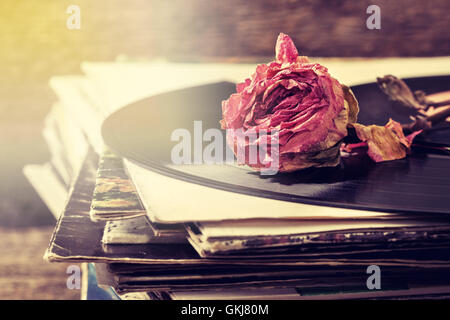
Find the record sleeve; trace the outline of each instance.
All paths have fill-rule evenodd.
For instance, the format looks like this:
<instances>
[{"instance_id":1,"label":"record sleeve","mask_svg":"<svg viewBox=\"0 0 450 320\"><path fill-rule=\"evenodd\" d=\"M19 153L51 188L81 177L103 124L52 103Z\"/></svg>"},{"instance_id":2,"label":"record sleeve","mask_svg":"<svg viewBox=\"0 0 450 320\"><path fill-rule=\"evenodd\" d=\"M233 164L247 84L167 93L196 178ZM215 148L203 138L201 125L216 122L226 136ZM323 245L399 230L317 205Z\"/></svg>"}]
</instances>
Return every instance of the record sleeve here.
<instances>
[{"instance_id":1,"label":"record sleeve","mask_svg":"<svg viewBox=\"0 0 450 320\"><path fill-rule=\"evenodd\" d=\"M146 212L142 205L133 183L128 177L123 166L123 159L116 157L110 150L106 150L100 155L96 179L96 183L91 204L90 214L92 221L106 221L126 219L145 216Z\"/></svg>"},{"instance_id":2,"label":"record sleeve","mask_svg":"<svg viewBox=\"0 0 450 320\"><path fill-rule=\"evenodd\" d=\"M138 263L160 265L186 265L188 269L194 266L219 264L264 266L269 265L302 266L347 266L354 265L365 266L376 263L376 265L444 268L449 265L450 255L446 246L441 246L438 241L432 246L422 248L419 242L417 249L408 247L405 251L400 246L398 251L393 248L376 248L372 251L362 250L357 245L339 252L339 247L335 241L328 242L320 256L303 254L297 250L272 254L271 252L257 252L252 255L229 255L221 259L201 258L190 244L169 244L153 243L110 246L105 248L102 244L105 222L95 222L91 221L89 214L98 162L97 154L91 148L70 193L70 197L63 212L58 221L45 257L49 262L105 262Z\"/></svg>"}]
</instances>

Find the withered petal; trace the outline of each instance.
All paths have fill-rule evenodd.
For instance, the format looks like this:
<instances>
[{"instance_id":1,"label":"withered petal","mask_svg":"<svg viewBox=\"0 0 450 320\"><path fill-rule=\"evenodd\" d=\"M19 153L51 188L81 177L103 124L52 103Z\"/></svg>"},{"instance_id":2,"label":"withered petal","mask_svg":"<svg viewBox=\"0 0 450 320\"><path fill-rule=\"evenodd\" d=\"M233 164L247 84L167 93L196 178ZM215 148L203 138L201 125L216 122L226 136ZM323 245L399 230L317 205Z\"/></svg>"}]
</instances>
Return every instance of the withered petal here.
<instances>
[{"instance_id":1,"label":"withered petal","mask_svg":"<svg viewBox=\"0 0 450 320\"><path fill-rule=\"evenodd\" d=\"M359 139L363 142L367 143L367 153L370 158L376 162L380 162L401 159L405 157L409 153L413 138L421 132L416 132L412 135L405 137L400 123L390 119L388 123L384 126L371 125L365 126L357 123L349 124L354 128ZM357 145L350 145L345 148L347 152Z\"/></svg>"}]
</instances>

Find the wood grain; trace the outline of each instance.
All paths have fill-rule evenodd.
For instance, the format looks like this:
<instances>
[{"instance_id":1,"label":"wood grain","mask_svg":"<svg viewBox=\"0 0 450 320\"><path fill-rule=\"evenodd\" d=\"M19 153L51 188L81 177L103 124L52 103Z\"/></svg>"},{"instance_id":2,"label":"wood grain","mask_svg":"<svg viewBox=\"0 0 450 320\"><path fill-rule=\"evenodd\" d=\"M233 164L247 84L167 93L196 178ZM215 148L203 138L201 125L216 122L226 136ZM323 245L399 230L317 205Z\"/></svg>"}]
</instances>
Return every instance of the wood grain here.
<instances>
[{"instance_id":1,"label":"wood grain","mask_svg":"<svg viewBox=\"0 0 450 320\"><path fill-rule=\"evenodd\" d=\"M360 1L348 0L263 0L253 1L233 0L221 1L199 0L130 0L125 3L119 0L75 1L81 10L81 30L68 30L66 24L68 3L54 0L28 1L5 0L0 3L1 46L0 61L3 76L7 74L19 79L40 77L77 71L81 60L112 60L119 54L146 58L163 56L179 60L200 60L210 58L233 58L237 60L247 57L257 58L273 57L275 40L279 32L287 33L293 37L301 53L313 56L437 56L450 54L450 20L449 16L450 2L446 0L413 1L365 0ZM381 30L368 30L366 26L367 7L375 3L381 7Z\"/></svg>"},{"instance_id":2,"label":"wood grain","mask_svg":"<svg viewBox=\"0 0 450 320\"><path fill-rule=\"evenodd\" d=\"M48 263L43 260L43 254L48 244L53 228L51 227L44 227L40 228L8 229L0 228L0 235L2 240L0 246L0 300L7 299L80 299L80 290L69 290L66 286L67 276L66 272L67 264L52 264Z\"/></svg>"}]
</instances>

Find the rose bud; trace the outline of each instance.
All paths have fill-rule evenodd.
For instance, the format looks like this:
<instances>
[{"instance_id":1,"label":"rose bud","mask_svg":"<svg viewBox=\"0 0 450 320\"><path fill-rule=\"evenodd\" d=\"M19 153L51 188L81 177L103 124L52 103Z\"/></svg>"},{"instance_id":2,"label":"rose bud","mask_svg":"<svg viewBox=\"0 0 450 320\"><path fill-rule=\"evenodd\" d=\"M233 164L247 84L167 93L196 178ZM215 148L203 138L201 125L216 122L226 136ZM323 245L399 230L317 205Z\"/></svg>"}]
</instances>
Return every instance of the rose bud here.
<instances>
[{"instance_id":1,"label":"rose bud","mask_svg":"<svg viewBox=\"0 0 450 320\"><path fill-rule=\"evenodd\" d=\"M267 64L259 64L252 76L236 86L236 93L232 94L229 99L222 102L222 129L227 129L227 142L239 159L245 157L242 162L259 171L275 164L278 172L288 172L311 167L321 167L338 166L340 157L339 151L342 140L347 134L347 125L356 121L359 105L350 89L342 85L328 73L327 68L317 63L312 63L306 56L299 56L296 48L290 37L281 33L278 37L276 45L276 60ZM258 149L258 157L256 161L250 155L251 151Z\"/></svg>"}]
</instances>

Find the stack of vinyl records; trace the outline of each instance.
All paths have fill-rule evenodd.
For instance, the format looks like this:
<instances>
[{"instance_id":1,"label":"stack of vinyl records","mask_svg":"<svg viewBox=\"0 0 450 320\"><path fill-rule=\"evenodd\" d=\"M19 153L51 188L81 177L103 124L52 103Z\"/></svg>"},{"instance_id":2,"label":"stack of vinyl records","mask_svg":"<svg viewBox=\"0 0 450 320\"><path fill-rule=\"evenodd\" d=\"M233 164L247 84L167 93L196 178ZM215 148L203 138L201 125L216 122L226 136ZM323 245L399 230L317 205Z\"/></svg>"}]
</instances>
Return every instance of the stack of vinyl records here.
<instances>
[{"instance_id":1,"label":"stack of vinyl records","mask_svg":"<svg viewBox=\"0 0 450 320\"><path fill-rule=\"evenodd\" d=\"M174 164L172 152L181 146L188 146L183 152L192 155L207 148L211 141L203 134L209 129L220 130L221 104L235 89L234 82L242 80L253 65L184 65L159 63L83 64L86 76L56 77L50 83L59 99L46 119L44 133L52 157L48 164L25 166L24 173L58 219L45 259L51 262L86 263L84 283L88 298L100 297L89 293L93 283L103 296L112 299L302 299L441 298L450 296L450 157L450 126L448 122L418 141L419 146L405 159L375 164L366 157L343 159L337 168L306 169L297 172L265 176L231 162L203 164L193 159L192 164ZM361 108L360 122L384 124L389 117L402 121L406 115L392 113L387 99L374 83L352 86ZM412 77L405 82L414 90L423 90L429 95L449 90L450 76ZM171 86L160 80L158 70L180 77L172 81ZM182 77L183 70L195 70L194 77ZM173 132L190 133L179 140Z\"/></svg>"}]
</instances>

